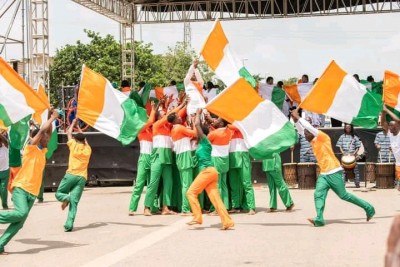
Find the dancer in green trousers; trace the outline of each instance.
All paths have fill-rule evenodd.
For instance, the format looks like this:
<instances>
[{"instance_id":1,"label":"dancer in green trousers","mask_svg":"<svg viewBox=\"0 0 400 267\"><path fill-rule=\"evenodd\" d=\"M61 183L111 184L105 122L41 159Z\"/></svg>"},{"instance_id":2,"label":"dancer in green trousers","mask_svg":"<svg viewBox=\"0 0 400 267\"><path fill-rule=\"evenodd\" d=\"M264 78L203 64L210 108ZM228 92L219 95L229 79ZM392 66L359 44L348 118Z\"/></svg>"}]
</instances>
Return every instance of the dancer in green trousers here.
<instances>
[{"instance_id":1,"label":"dancer in green trousers","mask_svg":"<svg viewBox=\"0 0 400 267\"><path fill-rule=\"evenodd\" d=\"M67 219L64 225L64 230L68 232L72 231L77 211L77 207L85 186L87 178L87 171L90 158L92 151L90 146L87 142L85 136L81 131L77 123L77 119L74 119L67 132L67 136L68 140L67 144L70 151L68 168L64 177L61 181L56 193L56 199L62 203L61 207L63 211L69 204L69 210ZM73 132L75 125L78 127L79 132L73 136Z\"/></svg>"},{"instance_id":2,"label":"dancer in green trousers","mask_svg":"<svg viewBox=\"0 0 400 267\"><path fill-rule=\"evenodd\" d=\"M190 215L190 206L188 200L186 196L187 191L193 181L193 162L191 142L192 138L196 137L196 130L188 128L182 125L182 118L175 113L168 114L168 121L173 124L173 128L171 132L171 136L173 141L175 153L176 153L176 162L180 177L181 185L181 190L182 204L181 209L182 215Z\"/></svg>"},{"instance_id":3,"label":"dancer in green trousers","mask_svg":"<svg viewBox=\"0 0 400 267\"><path fill-rule=\"evenodd\" d=\"M366 213L366 220L368 221L375 215L375 209L371 204L346 191L342 178L342 170L340 162L336 157L332 149L331 140L329 136L321 131L316 129L308 122L300 117L296 109L292 113L292 117L296 124L299 134L303 135L311 145L316 159L320 168L320 174L317 180L316 188L314 194L315 208L318 215L313 219L309 219L307 220L315 226L323 226L325 223L323 215L326 199L329 189L332 189L341 199L349 202L363 208Z\"/></svg>"},{"instance_id":4,"label":"dancer in green trousers","mask_svg":"<svg viewBox=\"0 0 400 267\"><path fill-rule=\"evenodd\" d=\"M285 206L287 211L293 210L294 204L292 199L288 188L286 183L283 178L282 171L282 167L281 158L278 153L273 153L272 158L263 160L263 170L266 174L268 178L268 184L270 195L270 212L273 212L277 210L277 189L281 199Z\"/></svg>"},{"instance_id":5,"label":"dancer in green trousers","mask_svg":"<svg viewBox=\"0 0 400 267\"><path fill-rule=\"evenodd\" d=\"M232 131L227 128L227 122L221 118L219 118L213 123L213 127L216 128L213 132L212 130L208 136L209 140L212 145L212 159L213 165L218 172L218 188L220 192L221 197L226 209L229 210L230 205L229 200L229 193L227 183L227 174L229 170L229 149L230 141L232 137ZM217 215L214 211L211 215ZM214 210L214 207L211 208Z\"/></svg>"},{"instance_id":6,"label":"dancer in green trousers","mask_svg":"<svg viewBox=\"0 0 400 267\"><path fill-rule=\"evenodd\" d=\"M248 210L249 215L255 215L255 203L254 190L251 178L251 163L250 156L242 135L239 129L232 125L228 125L228 128L232 130L233 134L230 142L229 161L230 167L228 180L231 188L231 200L232 208L231 212L235 213L240 212L240 209Z\"/></svg>"},{"instance_id":7,"label":"dancer in green trousers","mask_svg":"<svg viewBox=\"0 0 400 267\"><path fill-rule=\"evenodd\" d=\"M152 104L152 110L150 114L149 118L147 122L138 135L140 146L140 153L137 165L137 173L135 185L132 193L129 208L129 216L133 216L137 210L139 201L144 188L145 184L149 182L150 178L150 159L153 146L153 139L152 126L155 120L155 115L159 105Z\"/></svg>"},{"instance_id":8,"label":"dancer in green trousers","mask_svg":"<svg viewBox=\"0 0 400 267\"><path fill-rule=\"evenodd\" d=\"M172 169L173 159L171 133L171 127L167 120L166 112L156 111L156 117L157 121L153 124L153 148L151 156L151 165L150 182L148 185L144 203L145 207L144 214L146 216L151 216L150 207L154 204L154 200L156 196L161 176L163 180L163 205L161 213L163 215L175 214L176 213L169 209L172 203L171 199L173 186ZM179 112L179 111L186 106L187 102L185 100L183 103L169 113Z\"/></svg>"},{"instance_id":9,"label":"dancer in green trousers","mask_svg":"<svg viewBox=\"0 0 400 267\"><path fill-rule=\"evenodd\" d=\"M47 145L51 135L51 123L59 116L58 112L54 110L49 120L40 129L35 129L31 134L31 142L25 147L22 162L22 167L13 181L11 186L12 194L12 200L14 204L14 209L0 212L0 224L10 224L0 238L0 254L6 254L4 248L8 243L18 232L22 228L32 206L39 193L42 180L42 175L46 162L45 156L47 149Z\"/></svg>"},{"instance_id":10,"label":"dancer in green trousers","mask_svg":"<svg viewBox=\"0 0 400 267\"><path fill-rule=\"evenodd\" d=\"M10 174L9 165L9 150L8 141L6 136L6 133L0 133L0 198L2 205L3 209L8 209L8 190L7 188Z\"/></svg>"}]
</instances>

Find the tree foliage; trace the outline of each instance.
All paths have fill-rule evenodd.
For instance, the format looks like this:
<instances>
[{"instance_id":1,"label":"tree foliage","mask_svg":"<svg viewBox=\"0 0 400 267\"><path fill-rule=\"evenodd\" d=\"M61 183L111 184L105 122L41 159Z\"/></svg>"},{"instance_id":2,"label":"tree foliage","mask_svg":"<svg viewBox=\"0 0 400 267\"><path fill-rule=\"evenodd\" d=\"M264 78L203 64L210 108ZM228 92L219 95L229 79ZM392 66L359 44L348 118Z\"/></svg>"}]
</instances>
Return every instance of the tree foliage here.
<instances>
[{"instance_id":1,"label":"tree foliage","mask_svg":"<svg viewBox=\"0 0 400 267\"><path fill-rule=\"evenodd\" d=\"M78 41L73 45L67 45L57 50L50 68L50 90L52 96L58 95L58 92L62 86L73 85L78 81L81 73L82 65L85 64L90 68L102 74L111 81L116 81L120 79L120 64L121 52L119 43L115 40L113 36L109 35L102 37L99 34L89 30L85 30L85 32L90 39L89 44L84 44ZM57 100L52 99L53 103Z\"/></svg>"},{"instance_id":2,"label":"tree foliage","mask_svg":"<svg viewBox=\"0 0 400 267\"><path fill-rule=\"evenodd\" d=\"M283 83L286 85L290 85L297 84L297 83L299 79L296 77L293 77L283 80Z\"/></svg>"},{"instance_id":3,"label":"tree foliage","mask_svg":"<svg viewBox=\"0 0 400 267\"><path fill-rule=\"evenodd\" d=\"M163 72L163 59L161 55L154 54L151 43L135 42L135 46L134 50L135 54L135 58L134 62L135 66L135 82L138 83L142 81L158 85L165 84L165 78Z\"/></svg>"}]
</instances>

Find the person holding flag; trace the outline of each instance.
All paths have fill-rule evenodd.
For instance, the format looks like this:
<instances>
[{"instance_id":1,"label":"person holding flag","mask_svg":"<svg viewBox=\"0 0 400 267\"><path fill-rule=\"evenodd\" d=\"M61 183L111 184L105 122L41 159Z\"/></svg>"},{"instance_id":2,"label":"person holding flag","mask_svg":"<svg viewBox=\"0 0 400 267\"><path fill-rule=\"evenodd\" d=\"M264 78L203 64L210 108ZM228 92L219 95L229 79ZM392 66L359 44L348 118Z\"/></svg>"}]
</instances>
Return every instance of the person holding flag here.
<instances>
[{"instance_id":1,"label":"person holding flag","mask_svg":"<svg viewBox=\"0 0 400 267\"><path fill-rule=\"evenodd\" d=\"M23 226L39 192L42 181L42 175L46 162L45 155L47 150L47 146L51 133L51 123L59 117L59 113L57 110L53 110L50 119L39 129L32 131L30 143L25 148L21 168L11 185L12 195L12 200L14 204L14 210L0 212L0 224L10 224L0 238L0 254L6 254L4 248L8 243L18 232Z\"/></svg>"},{"instance_id":2,"label":"person holding flag","mask_svg":"<svg viewBox=\"0 0 400 267\"><path fill-rule=\"evenodd\" d=\"M172 215L176 214L174 211L170 210L173 185L172 169L173 159L171 132L171 126L167 120L167 115L164 111L160 110L156 112L156 121L153 125L153 147L150 160L151 160L150 173L150 180L148 185L144 203L145 207L144 212L144 216L152 216L150 209L154 204L161 176L163 180L163 205L161 215ZM183 103L169 113L177 112L181 116L180 112L186 105L188 101L184 101Z\"/></svg>"},{"instance_id":3,"label":"person holding flag","mask_svg":"<svg viewBox=\"0 0 400 267\"><path fill-rule=\"evenodd\" d=\"M198 69L198 60L196 59L190 67L184 81L186 95L188 95L191 100L187 108L187 114L190 115L195 113L198 108L205 108L205 101L203 93L204 82Z\"/></svg>"},{"instance_id":4,"label":"person holding flag","mask_svg":"<svg viewBox=\"0 0 400 267\"><path fill-rule=\"evenodd\" d=\"M206 126L201 124L200 118L202 113L202 109L197 109L196 116L194 122L198 142L198 146L195 153L198 160L199 173L189 188L186 194L190 204L193 214L193 220L186 224L191 225L197 225L202 224L202 212L198 197L203 190L206 190L208 196L221 219L222 225L222 230L226 230L234 227L234 223L228 213L222 200L217 187L218 179L218 173L215 167L213 167L212 159L211 155L212 151L212 147L210 142L207 137L209 130Z\"/></svg>"},{"instance_id":5,"label":"person holding flag","mask_svg":"<svg viewBox=\"0 0 400 267\"><path fill-rule=\"evenodd\" d=\"M375 209L371 204L347 192L342 179L343 170L333 151L330 137L325 133L315 128L308 122L299 116L297 108L296 110L292 111L292 116L299 134L304 135L307 140L311 145L316 159L320 168L321 172L317 180L316 188L314 194L315 208L318 215L313 219L308 219L309 222L315 226L324 226L325 222L323 216L326 198L330 188L342 199L363 208L366 213L366 220L370 221L375 214Z\"/></svg>"},{"instance_id":6,"label":"person holding flag","mask_svg":"<svg viewBox=\"0 0 400 267\"><path fill-rule=\"evenodd\" d=\"M61 207L63 211L69 204L69 211L67 220L64 226L65 232L69 232L72 231L75 218L76 217L77 207L85 186L87 178L87 171L90 158L92 151L90 145L87 143L86 138L78 126L78 133L73 136L73 132L74 128L77 124L78 118L75 118L68 129L67 134L68 141L67 144L70 151L68 168L64 177L61 181L55 195L58 201L62 202Z\"/></svg>"},{"instance_id":7,"label":"person holding flag","mask_svg":"<svg viewBox=\"0 0 400 267\"><path fill-rule=\"evenodd\" d=\"M160 102L156 105L153 101L152 103L152 110L149 117L148 121L139 133L138 138L140 146L140 153L137 166L137 172L135 185L132 193L129 208L128 216L134 216L137 209L140 198L144 188L145 184L149 182L150 175L151 157L152 150L153 146L153 135L152 126L155 120L156 110L157 112Z\"/></svg>"}]
</instances>

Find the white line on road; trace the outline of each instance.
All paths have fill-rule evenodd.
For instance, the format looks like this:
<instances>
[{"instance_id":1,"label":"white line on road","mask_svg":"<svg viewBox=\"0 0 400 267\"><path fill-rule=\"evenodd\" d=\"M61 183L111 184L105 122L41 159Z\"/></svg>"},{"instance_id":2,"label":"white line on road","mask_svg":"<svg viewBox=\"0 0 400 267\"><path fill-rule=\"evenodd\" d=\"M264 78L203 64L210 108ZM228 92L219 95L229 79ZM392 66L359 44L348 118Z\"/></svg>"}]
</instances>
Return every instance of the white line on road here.
<instances>
[{"instance_id":1,"label":"white line on road","mask_svg":"<svg viewBox=\"0 0 400 267\"><path fill-rule=\"evenodd\" d=\"M120 248L114 251L104 255L90 262L86 263L83 267L111 266L126 258L127 258L144 249L149 247L154 244L170 236L174 233L182 229L186 226L187 218L184 218L170 225L151 233Z\"/></svg>"}]
</instances>

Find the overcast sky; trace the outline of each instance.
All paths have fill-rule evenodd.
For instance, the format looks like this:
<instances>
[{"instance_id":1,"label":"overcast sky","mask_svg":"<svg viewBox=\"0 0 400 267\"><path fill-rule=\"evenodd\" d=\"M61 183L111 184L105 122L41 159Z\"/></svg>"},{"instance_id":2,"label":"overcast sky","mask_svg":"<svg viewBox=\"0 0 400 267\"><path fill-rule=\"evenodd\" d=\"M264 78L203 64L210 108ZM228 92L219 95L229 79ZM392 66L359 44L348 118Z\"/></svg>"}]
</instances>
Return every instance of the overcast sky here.
<instances>
[{"instance_id":1,"label":"overcast sky","mask_svg":"<svg viewBox=\"0 0 400 267\"><path fill-rule=\"evenodd\" d=\"M400 62L399 58L400 50L400 14L382 14L380 15L364 15L279 19L273 19L222 22L226 34L234 50L240 59L244 59L244 63L251 73L263 76L272 75L276 80L292 77L300 77L304 73L309 74L311 80L321 75L329 63L333 59L349 73L357 73L363 78L371 74L378 80L382 78L385 69L400 73ZM49 2L50 36L50 52L53 56L56 49L68 44L72 44L79 40L87 42L83 29L87 28L99 32L103 35L112 34L119 40L119 27L118 23L95 13L69 0L58 0ZM151 42L156 53L164 53L168 46L173 46L178 41L183 41L183 24L158 24L135 26L135 39ZM192 33L192 47L198 52L211 28L212 22L191 23ZM7 46L7 58L17 58L21 50L18 46ZM13 30L15 36L22 30L20 21L14 25ZM7 25L3 19L0 26L0 34L4 34ZM12 17L10 12L6 17Z\"/></svg>"}]
</instances>

